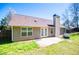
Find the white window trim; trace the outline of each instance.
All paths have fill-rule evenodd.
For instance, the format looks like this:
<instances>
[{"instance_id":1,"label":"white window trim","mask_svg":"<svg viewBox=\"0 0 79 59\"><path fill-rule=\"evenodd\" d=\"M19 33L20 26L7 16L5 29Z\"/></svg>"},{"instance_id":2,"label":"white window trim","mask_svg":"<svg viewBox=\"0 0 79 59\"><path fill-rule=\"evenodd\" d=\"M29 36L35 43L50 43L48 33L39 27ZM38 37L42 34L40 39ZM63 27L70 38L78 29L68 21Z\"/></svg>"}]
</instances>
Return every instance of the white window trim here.
<instances>
[{"instance_id":1,"label":"white window trim","mask_svg":"<svg viewBox=\"0 0 79 59\"><path fill-rule=\"evenodd\" d=\"M30 36L33 36L33 28L31 27L21 27L20 30L20 36L23 37L30 37L28 34L29 30L28 32L28 28L32 28L32 35ZM22 28L27 28L27 35L26 36L22 36Z\"/></svg>"},{"instance_id":2,"label":"white window trim","mask_svg":"<svg viewBox=\"0 0 79 59\"><path fill-rule=\"evenodd\" d=\"M23 33L22 28L28 28L26 27L21 27L21 36L24 37L26 36L22 36L22 31ZM29 34L25 35L28 36L28 35ZM28 33L28 30L27 31Z\"/></svg>"},{"instance_id":3,"label":"white window trim","mask_svg":"<svg viewBox=\"0 0 79 59\"><path fill-rule=\"evenodd\" d=\"M32 35L30 35L33 36L33 28L32 30ZM31 28L33 27L26 27L28 28L26 29ZM27 30L27 32L30 32L28 30ZM27 34L28 37L28 33L27 33ZM29 36L29 37L30 37L30 36Z\"/></svg>"},{"instance_id":4,"label":"white window trim","mask_svg":"<svg viewBox=\"0 0 79 59\"><path fill-rule=\"evenodd\" d=\"M46 31L44 30L47 29L47 34L45 33L47 37L48 35L48 28L46 28L43 30Z\"/></svg>"},{"instance_id":5,"label":"white window trim","mask_svg":"<svg viewBox=\"0 0 79 59\"><path fill-rule=\"evenodd\" d=\"M44 28L40 28L40 36L43 37L42 34L42 29Z\"/></svg>"},{"instance_id":6,"label":"white window trim","mask_svg":"<svg viewBox=\"0 0 79 59\"><path fill-rule=\"evenodd\" d=\"M48 35L48 28L40 28L40 36L42 37L47 37ZM41 29L43 29L44 31L44 36L41 35ZM47 29L47 35L45 36L45 29Z\"/></svg>"}]
</instances>

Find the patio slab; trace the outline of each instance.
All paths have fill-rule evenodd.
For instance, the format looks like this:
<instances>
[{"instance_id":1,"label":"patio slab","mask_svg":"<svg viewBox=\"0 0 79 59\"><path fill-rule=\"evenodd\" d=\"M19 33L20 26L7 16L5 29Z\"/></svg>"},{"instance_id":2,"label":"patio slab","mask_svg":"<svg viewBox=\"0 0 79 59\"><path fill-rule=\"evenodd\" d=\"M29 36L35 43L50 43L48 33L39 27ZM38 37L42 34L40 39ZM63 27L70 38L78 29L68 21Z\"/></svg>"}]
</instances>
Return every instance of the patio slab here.
<instances>
[{"instance_id":1,"label":"patio slab","mask_svg":"<svg viewBox=\"0 0 79 59\"><path fill-rule=\"evenodd\" d=\"M35 42L41 47L45 47L59 42L63 40L62 39L57 37L50 37L48 38L36 39Z\"/></svg>"}]
</instances>

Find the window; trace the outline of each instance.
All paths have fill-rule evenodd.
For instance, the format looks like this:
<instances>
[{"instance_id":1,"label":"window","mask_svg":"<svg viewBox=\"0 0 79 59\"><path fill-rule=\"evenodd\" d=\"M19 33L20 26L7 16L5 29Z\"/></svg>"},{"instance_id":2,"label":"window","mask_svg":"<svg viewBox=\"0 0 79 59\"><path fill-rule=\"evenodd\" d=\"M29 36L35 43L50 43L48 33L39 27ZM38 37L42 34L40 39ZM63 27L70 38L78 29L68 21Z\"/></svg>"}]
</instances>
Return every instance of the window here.
<instances>
[{"instance_id":1,"label":"window","mask_svg":"<svg viewBox=\"0 0 79 59\"><path fill-rule=\"evenodd\" d=\"M22 28L22 36L27 36L27 28Z\"/></svg>"},{"instance_id":2,"label":"window","mask_svg":"<svg viewBox=\"0 0 79 59\"><path fill-rule=\"evenodd\" d=\"M32 28L22 28L21 31L22 36L32 36Z\"/></svg>"},{"instance_id":3,"label":"window","mask_svg":"<svg viewBox=\"0 0 79 59\"><path fill-rule=\"evenodd\" d=\"M53 28L51 28L51 34L53 34Z\"/></svg>"},{"instance_id":4,"label":"window","mask_svg":"<svg viewBox=\"0 0 79 59\"><path fill-rule=\"evenodd\" d=\"M43 34L43 29L41 29L41 36L45 36Z\"/></svg>"},{"instance_id":5,"label":"window","mask_svg":"<svg viewBox=\"0 0 79 59\"><path fill-rule=\"evenodd\" d=\"M41 32L40 32L42 37L47 36L48 36L48 29L46 28L41 28Z\"/></svg>"},{"instance_id":6,"label":"window","mask_svg":"<svg viewBox=\"0 0 79 59\"><path fill-rule=\"evenodd\" d=\"M28 36L32 36L32 28L28 28Z\"/></svg>"},{"instance_id":7,"label":"window","mask_svg":"<svg viewBox=\"0 0 79 59\"><path fill-rule=\"evenodd\" d=\"M45 29L45 36L47 36L47 29Z\"/></svg>"}]
</instances>

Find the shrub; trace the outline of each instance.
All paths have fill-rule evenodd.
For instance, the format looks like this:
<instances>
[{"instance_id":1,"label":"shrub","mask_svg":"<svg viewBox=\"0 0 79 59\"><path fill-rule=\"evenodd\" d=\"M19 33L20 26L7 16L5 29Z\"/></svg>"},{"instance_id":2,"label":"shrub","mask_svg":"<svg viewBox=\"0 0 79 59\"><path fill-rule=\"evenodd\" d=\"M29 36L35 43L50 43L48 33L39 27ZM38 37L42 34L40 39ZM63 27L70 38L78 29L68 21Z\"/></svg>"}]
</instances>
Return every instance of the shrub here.
<instances>
[{"instance_id":1,"label":"shrub","mask_svg":"<svg viewBox=\"0 0 79 59\"><path fill-rule=\"evenodd\" d=\"M68 33L64 33L63 38L68 39L70 38Z\"/></svg>"}]
</instances>

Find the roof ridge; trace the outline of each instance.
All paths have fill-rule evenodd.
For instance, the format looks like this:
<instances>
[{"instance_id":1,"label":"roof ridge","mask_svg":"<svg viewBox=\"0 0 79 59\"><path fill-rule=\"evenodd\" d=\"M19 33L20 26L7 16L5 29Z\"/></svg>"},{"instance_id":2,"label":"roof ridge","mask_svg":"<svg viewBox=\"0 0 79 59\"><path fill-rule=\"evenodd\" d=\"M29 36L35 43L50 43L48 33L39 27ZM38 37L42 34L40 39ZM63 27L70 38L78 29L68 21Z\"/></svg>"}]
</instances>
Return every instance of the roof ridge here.
<instances>
[{"instance_id":1,"label":"roof ridge","mask_svg":"<svg viewBox=\"0 0 79 59\"><path fill-rule=\"evenodd\" d=\"M48 19L37 17L27 15L19 14L13 14L15 15L26 16L34 18L41 19L49 21L51 21L51 19Z\"/></svg>"}]
</instances>

